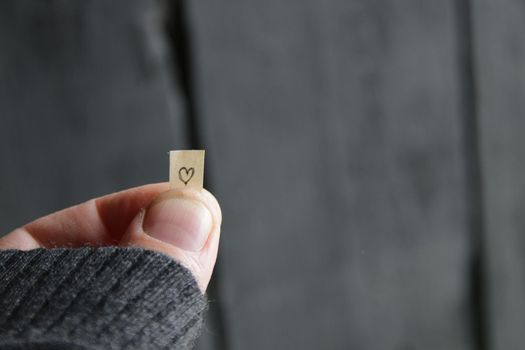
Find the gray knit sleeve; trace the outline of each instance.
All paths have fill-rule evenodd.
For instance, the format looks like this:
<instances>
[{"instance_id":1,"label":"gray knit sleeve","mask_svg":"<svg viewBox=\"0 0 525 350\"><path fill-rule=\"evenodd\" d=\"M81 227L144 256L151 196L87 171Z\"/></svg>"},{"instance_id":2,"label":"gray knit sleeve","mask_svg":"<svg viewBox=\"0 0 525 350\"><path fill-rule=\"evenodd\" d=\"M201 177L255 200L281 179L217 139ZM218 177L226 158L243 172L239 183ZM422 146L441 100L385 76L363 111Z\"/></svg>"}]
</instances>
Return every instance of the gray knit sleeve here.
<instances>
[{"instance_id":1,"label":"gray knit sleeve","mask_svg":"<svg viewBox=\"0 0 525 350\"><path fill-rule=\"evenodd\" d=\"M55 249L37 249L29 251L0 250L0 349L190 349L198 334L207 303L190 272L172 259L162 254L137 248L124 248L107 247L103 248Z\"/></svg>"}]
</instances>

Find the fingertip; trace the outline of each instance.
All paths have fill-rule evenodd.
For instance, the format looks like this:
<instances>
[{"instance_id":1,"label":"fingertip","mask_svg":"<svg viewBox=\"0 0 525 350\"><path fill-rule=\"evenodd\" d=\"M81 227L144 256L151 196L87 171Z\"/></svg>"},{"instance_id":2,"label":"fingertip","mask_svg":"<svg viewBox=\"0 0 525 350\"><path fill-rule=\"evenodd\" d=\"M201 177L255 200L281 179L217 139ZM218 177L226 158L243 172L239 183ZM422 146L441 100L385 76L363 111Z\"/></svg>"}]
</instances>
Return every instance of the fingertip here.
<instances>
[{"instance_id":1,"label":"fingertip","mask_svg":"<svg viewBox=\"0 0 525 350\"><path fill-rule=\"evenodd\" d=\"M211 277L217 256L222 216L218 202L212 194L205 190L200 191L194 190L171 190L163 193L153 200L146 210L140 212L130 225L122 243L126 245L137 246L162 252L172 257L191 271L204 294Z\"/></svg>"}]
</instances>

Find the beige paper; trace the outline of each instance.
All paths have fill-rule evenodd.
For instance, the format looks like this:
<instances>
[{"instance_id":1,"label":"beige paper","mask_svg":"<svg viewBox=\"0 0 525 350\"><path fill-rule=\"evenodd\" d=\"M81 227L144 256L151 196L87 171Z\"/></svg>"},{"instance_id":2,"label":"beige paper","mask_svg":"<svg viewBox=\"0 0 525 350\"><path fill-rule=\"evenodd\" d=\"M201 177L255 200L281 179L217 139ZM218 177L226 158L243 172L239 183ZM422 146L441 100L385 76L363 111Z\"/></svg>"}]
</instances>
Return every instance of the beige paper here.
<instances>
[{"instance_id":1,"label":"beige paper","mask_svg":"<svg viewBox=\"0 0 525 350\"><path fill-rule=\"evenodd\" d=\"M170 189L181 189L186 188L201 189L203 188L204 168L204 160L205 150L184 150L180 151L170 151Z\"/></svg>"}]
</instances>

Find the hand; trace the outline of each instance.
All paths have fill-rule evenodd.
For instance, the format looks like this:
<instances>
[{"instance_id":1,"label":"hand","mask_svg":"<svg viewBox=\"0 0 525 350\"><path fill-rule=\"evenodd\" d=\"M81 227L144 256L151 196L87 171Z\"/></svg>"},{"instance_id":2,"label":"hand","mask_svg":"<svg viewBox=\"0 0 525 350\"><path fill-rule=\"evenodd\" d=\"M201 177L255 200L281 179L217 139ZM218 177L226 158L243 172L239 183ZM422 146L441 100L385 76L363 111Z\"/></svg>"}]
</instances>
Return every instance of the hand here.
<instances>
[{"instance_id":1,"label":"hand","mask_svg":"<svg viewBox=\"0 0 525 350\"><path fill-rule=\"evenodd\" d=\"M193 274L202 292L207 288L217 256L222 216L220 208L215 198L208 191L182 190L168 190L168 184L162 183L137 187L88 201L41 218L13 231L0 239L0 249L17 249L26 250L39 248L97 246L134 246L158 251L170 256L189 269Z\"/></svg>"}]
</instances>

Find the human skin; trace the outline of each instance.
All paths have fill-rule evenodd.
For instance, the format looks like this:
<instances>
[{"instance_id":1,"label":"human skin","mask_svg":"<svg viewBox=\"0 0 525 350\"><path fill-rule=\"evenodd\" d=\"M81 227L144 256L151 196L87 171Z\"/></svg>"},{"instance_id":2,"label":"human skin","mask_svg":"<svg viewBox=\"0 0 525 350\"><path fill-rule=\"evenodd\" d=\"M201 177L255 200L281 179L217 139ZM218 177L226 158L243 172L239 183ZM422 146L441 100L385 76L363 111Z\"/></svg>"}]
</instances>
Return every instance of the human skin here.
<instances>
[{"instance_id":1,"label":"human skin","mask_svg":"<svg viewBox=\"0 0 525 350\"><path fill-rule=\"evenodd\" d=\"M220 206L214 196L206 190L169 190L168 183L158 183L133 188L94 199L40 218L16 229L0 239L0 249L12 249L27 250L39 248L102 246L140 247L161 252L173 258L191 271L203 294L209 283L217 257L222 217Z\"/></svg>"}]
</instances>

